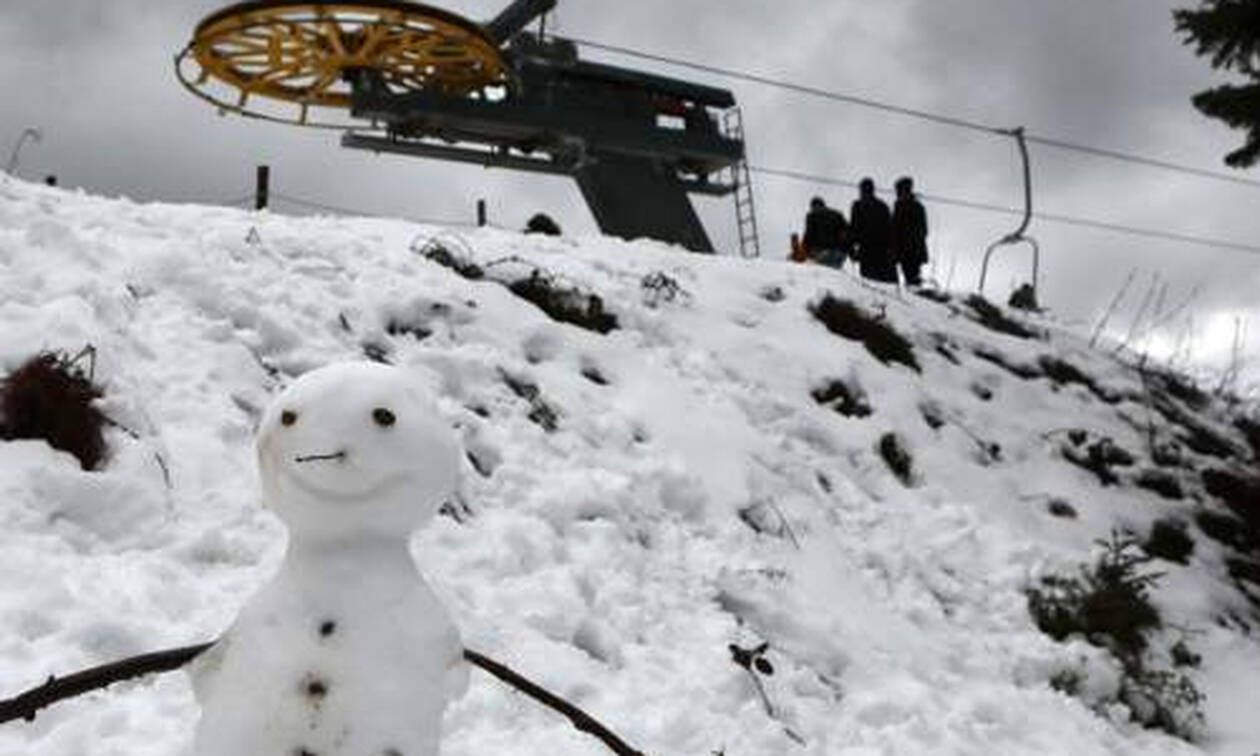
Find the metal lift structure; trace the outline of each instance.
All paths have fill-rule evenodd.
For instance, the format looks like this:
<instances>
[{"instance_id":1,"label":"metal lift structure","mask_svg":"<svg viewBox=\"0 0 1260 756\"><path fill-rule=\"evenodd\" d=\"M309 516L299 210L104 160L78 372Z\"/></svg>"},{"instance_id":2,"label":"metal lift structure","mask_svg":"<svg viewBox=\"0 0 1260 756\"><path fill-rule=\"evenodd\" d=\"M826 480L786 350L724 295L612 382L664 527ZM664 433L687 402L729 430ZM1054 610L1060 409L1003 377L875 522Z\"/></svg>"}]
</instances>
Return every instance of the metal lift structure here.
<instances>
[{"instance_id":1,"label":"metal lift structure","mask_svg":"<svg viewBox=\"0 0 1260 756\"><path fill-rule=\"evenodd\" d=\"M741 255L757 255L756 225L738 108L729 90L580 59L574 42L525 30L555 7L557 0L517 0L490 21L478 24L442 9L400 0L317 1L258 0L233 4L203 19L175 61L178 78L189 91L225 112L291 124L342 130L343 147L574 177L602 232L626 238L649 237L706 253L714 249L688 195L736 195Z\"/></svg>"}]
</instances>

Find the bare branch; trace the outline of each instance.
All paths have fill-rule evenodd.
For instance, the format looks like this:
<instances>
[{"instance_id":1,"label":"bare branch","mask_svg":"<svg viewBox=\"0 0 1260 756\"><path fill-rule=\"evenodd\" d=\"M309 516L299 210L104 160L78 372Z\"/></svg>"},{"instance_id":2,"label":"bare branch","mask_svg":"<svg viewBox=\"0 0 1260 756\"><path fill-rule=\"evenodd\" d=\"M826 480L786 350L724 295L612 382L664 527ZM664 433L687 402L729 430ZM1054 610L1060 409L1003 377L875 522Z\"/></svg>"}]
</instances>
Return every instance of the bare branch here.
<instances>
[{"instance_id":1,"label":"bare branch","mask_svg":"<svg viewBox=\"0 0 1260 756\"><path fill-rule=\"evenodd\" d=\"M171 671L182 667L210 648L214 643L204 643L141 655L84 670L59 678L52 676L43 684L9 699L0 700L0 724L20 719L32 722L39 711L55 703L106 687L112 684L150 674ZM597 720L575 705L522 676L505 665L466 648L463 653L465 660L569 719L577 729L597 738L618 756L646 756L641 752L631 747Z\"/></svg>"},{"instance_id":2,"label":"bare branch","mask_svg":"<svg viewBox=\"0 0 1260 756\"><path fill-rule=\"evenodd\" d=\"M24 692L13 698L0 701L0 724L21 718L32 722L38 711L62 700L78 696L91 691L104 688L114 683L136 678L152 673L170 671L181 667L206 650L213 644L207 643L146 654L91 668L60 678L51 675L44 684Z\"/></svg>"},{"instance_id":3,"label":"bare branch","mask_svg":"<svg viewBox=\"0 0 1260 756\"><path fill-rule=\"evenodd\" d=\"M566 716L578 730L585 732L599 739L611 750L619 756L646 756L630 746L588 714L576 706L523 677L506 666L473 651L465 649L464 658L471 663L543 704Z\"/></svg>"}]
</instances>

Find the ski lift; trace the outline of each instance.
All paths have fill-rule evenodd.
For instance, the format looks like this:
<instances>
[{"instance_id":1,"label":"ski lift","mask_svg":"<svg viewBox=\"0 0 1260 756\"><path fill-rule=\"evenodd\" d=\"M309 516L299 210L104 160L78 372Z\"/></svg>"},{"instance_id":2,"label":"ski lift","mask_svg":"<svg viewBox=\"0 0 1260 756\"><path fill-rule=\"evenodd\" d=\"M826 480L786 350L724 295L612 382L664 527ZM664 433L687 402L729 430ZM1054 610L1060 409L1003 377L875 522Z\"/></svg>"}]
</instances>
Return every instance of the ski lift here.
<instances>
[{"instance_id":1,"label":"ski lift","mask_svg":"<svg viewBox=\"0 0 1260 756\"><path fill-rule=\"evenodd\" d=\"M689 199L689 194L720 195L749 191L740 180L745 157L743 135L723 126L737 109L731 91L644 72L581 60L574 41L524 31L528 25L555 7L557 0L516 0L493 19L481 24L442 9L401 0L317 1L255 0L227 6L203 19L175 61L178 78L189 91L225 112L296 125L342 130L343 147L574 177L602 232L628 238L649 237L710 253L714 249Z\"/></svg>"},{"instance_id":2,"label":"ski lift","mask_svg":"<svg viewBox=\"0 0 1260 756\"><path fill-rule=\"evenodd\" d=\"M1022 221L1016 230L1000 238L987 248L984 256L978 288L978 293L983 295L991 257L996 249L1002 246L1026 243L1032 248L1032 276L1029 309L1036 309L1037 305L1036 293L1038 285L1040 252L1038 241L1025 234L1032 218L1032 195L1030 162L1023 126L1002 133L1012 136L1016 140L1022 160L1024 187L1024 211Z\"/></svg>"}]
</instances>

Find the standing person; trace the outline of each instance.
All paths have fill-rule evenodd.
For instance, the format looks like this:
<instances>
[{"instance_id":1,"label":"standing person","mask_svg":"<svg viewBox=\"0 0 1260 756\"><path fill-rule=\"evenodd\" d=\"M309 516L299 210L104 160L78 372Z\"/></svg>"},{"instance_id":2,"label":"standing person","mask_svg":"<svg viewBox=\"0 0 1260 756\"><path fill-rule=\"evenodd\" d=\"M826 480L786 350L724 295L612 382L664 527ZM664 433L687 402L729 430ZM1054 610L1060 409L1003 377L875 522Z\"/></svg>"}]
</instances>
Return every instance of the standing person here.
<instances>
[{"instance_id":1,"label":"standing person","mask_svg":"<svg viewBox=\"0 0 1260 756\"><path fill-rule=\"evenodd\" d=\"M803 243L807 256L822 264L841 269L847 256L848 224L842 213L827 206L822 198L817 196L811 199L810 208L806 216Z\"/></svg>"},{"instance_id":2,"label":"standing person","mask_svg":"<svg viewBox=\"0 0 1260 756\"><path fill-rule=\"evenodd\" d=\"M851 234L856 246L856 255L859 261L861 275L865 278L886 283L898 283L896 266L890 254L891 214L887 204L876 197L874 181L868 177L859 182L859 197L851 206Z\"/></svg>"},{"instance_id":3,"label":"standing person","mask_svg":"<svg viewBox=\"0 0 1260 756\"><path fill-rule=\"evenodd\" d=\"M928 259L928 252L926 240L928 233L926 211L913 192L913 180L909 177L902 177L895 182L896 197L892 217L892 243L893 255L899 264L907 286L914 287L921 285L921 269Z\"/></svg>"}]
</instances>

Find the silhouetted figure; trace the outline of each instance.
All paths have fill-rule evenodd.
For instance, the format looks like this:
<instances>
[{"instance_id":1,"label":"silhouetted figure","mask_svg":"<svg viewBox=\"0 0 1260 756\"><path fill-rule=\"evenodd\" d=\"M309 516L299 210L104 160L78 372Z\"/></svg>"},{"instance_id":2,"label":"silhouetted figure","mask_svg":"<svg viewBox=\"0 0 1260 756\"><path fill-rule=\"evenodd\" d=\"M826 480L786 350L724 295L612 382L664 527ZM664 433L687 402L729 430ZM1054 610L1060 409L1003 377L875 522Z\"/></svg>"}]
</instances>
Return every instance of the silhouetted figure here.
<instances>
[{"instance_id":1,"label":"silhouetted figure","mask_svg":"<svg viewBox=\"0 0 1260 756\"><path fill-rule=\"evenodd\" d=\"M907 286L919 286L921 282L921 267L929 260L926 240L928 233L926 211L913 192L913 180L909 177L901 177L895 184L896 196L892 218L892 245L893 257L899 264Z\"/></svg>"},{"instance_id":2,"label":"silhouetted figure","mask_svg":"<svg viewBox=\"0 0 1260 756\"><path fill-rule=\"evenodd\" d=\"M814 197L810 203L810 209L806 215L803 245L807 256L822 264L837 268L842 268L849 251L848 224L841 212L826 205L822 198Z\"/></svg>"},{"instance_id":3,"label":"silhouetted figure","mask_svg":"<svg viewBox=\"0 0 1260 756\"><path fill-rule=\"evenodd\" d=\"M887 204L875 196L875 187L872 179L864 178L859 184L859 198L852 204L850 216L851 222L850 232L856 248L855 253L859 261L861 275L865 278L886 283L898 283L896 266L890 253L891 214Z\"/></svg>"},{"instance_id":4,"label":"silhouetted figure","mask_svg":"<svg viewBox=\"0 0 1260 756\"><path fill-rule=\"evenodd\" d=\"M560 236L562 232L560 227L556 221L546 214L539 212L530 218L525 229L526 234L534 233L552 236Z\"/></svg>"}]
</instances>

